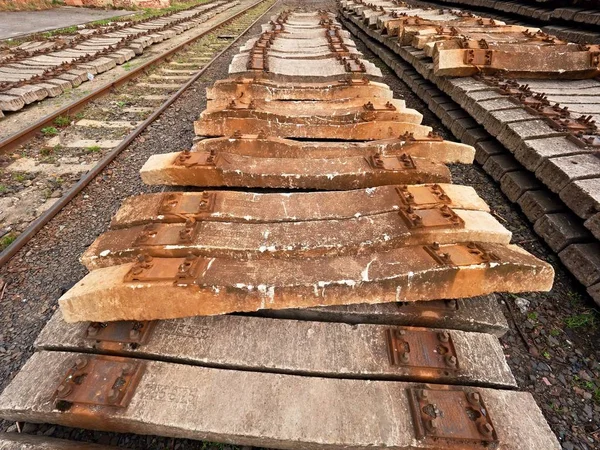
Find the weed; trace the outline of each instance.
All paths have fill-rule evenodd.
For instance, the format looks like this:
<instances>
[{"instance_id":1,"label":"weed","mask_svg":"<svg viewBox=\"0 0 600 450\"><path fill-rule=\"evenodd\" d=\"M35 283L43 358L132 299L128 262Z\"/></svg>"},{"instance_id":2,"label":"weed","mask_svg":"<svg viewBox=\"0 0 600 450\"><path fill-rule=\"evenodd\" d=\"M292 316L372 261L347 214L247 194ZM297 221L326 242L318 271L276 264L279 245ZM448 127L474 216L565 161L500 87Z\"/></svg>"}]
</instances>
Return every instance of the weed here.
<instances>
[{"instance_id":1,"label":"weed","mask_svg":"<svg viewBox=\"0 0 600 450\"><path fill-rule=\"evenodd\" d=\"M572 315L565 319L565 324L568 328L573 329L585 327L597 327L597 313L593 310L590 309L580 314Z\"/></svg>"},{"instance_id":2,"label":"weed","mask_svg":"<svg viewBox=\"0 0 600 450\"><path fill-rule=\"evenodd\" d=\"M552 402L549 405L550 408L554 411L558 413L562 413L563 411L563 409L558 405Z\"/></svg>"},{"instance_id":3,"label":"weed","mask_svg":"<svg viewBox=\"0 0 600 450\"><path fill-rule=\"evenodd\" d=\"M96 145L92 146L90 146L86 148L86 151L89 153L96 153L100 151L101 149L101 147Z\"/></svg>"},{"instance_id":4,"label":"weed","mask_svg":"<svg viewBox=\"0 0 600 450\"><path fill-rule=\"evenodd\" d=\"M53 147L42 147L39 152L41 156L50 156L53 152L54 151Z\"/></svg>"},{"instance_id":5,"label":"weed","mask_svg":"<svg viewBox=\"0 0 600 450\"><path fill-rule=\"evenodd\" d=\"M58 134L59 133L57 129L54 127L45 127L41 129L42 134L45 136L54 136Z\"/></svg>"},{"instance_id":6,"label":"weed","mask_svg":"<svg viewBox=\"0 0 600 450\"><path fill-rule=\"evenodd\" d=\"M84 113L83 112L79 112L75 114L74 119L79 120L80 120L84 117Z\"/></svg>"},{"instance_id":7,"label":"weed","mask_svg":"<svg viewBox=\"0 0 600 450\"><path fill-rule=\"evenodd\" d=\"M568 293L567 291L567 297L569 298L569 302L571 306L573 306L578 305L582 303L582 296L577 292L573 292L569 291Z\"/></svg>"},{"instance_id":8,"label":"weed","mask_svg":"<svg viewBox=\"0 0 600 450\"><path fill-rule=\"evenodd\" d=\"M18 173L13 173L12 177L13 177L14 180L18 182L22 182L26 180L28 178L24 175L26 174Z\"/></svg>"},{"instance_id":9,"label":"weed","mask_svg":"<svg viewBox=\"0 0 600 450\"><path fill-rule=\"evenodd\" d=\"M17 236L12 233L10 233L0 238L0 251L2 251L8 247L11 243L15 241L16 237Z\"/></svg>"},{"instance_id":10,"label":"weed","mask_svg":"<svg viewBox=\"0 0 600 450\"><path fill-rule=\"evenodd\" d=\"M128 104L124 101L117 101L116 104L119 108L122 108L126 106Z\"/></svg>"},{"instance_id":11,"label":"weed","mask_svg":"<svg viewBox=\"0 0 600 450\"><path fill-rule=\"evenodd\" d=\"M6 193L8 190L8 189L5 185L1 185L0 183L0 194Z\"/></svg>"},{"instance_id":12,"label":"weed","mask_svg":"<svg viewBox=\"0 0 600 450\"><path fill-rule=\"evenodd\" d=\"M67 116L59 116L53 120L54 124L58 127L64 127L69 125L71 121L71 119Z\"/></svg>"},{"instance_id":13,"label":"weed","mask_svg":"<svg viewBox=\"0 0 600 450\"><path fill-rule=\"evenodd\" d=\"M120 66L125 70L127 71L131 70L132 66L131 63L128 62Z\"/></svg>"},{"instance_id":14,"label":"weed","mask_svg":"<svg viewBox=\"0 0 600 450\"><path fill-rule=\"evenodd\" d=\"M549 352L548 351L544 351L542 354L542 356L549 360L550 358L551 360L551 356Z\"/></svg>"},{"instance_id":15,"label":"weed","mask_svg":"<svg viewBox=\"0 0 600 450\"><path fill-rule=\"evenodd\" d=\"M559 334L560 336L561 330L557 329L553 329L550 331L550 335L554 337L558 336Z\"/></svg>"},{"instance_id":16,"label":"weed","mask_svg":"<svg viewBox=\"0 0 600 450\"><path fill-rule=\"evenodd\" d=\"M527 317L530 321L535 322L537 321L538 317L538 313L536 312L531 312L527 314Z\"/></svg>"}]
</instances>

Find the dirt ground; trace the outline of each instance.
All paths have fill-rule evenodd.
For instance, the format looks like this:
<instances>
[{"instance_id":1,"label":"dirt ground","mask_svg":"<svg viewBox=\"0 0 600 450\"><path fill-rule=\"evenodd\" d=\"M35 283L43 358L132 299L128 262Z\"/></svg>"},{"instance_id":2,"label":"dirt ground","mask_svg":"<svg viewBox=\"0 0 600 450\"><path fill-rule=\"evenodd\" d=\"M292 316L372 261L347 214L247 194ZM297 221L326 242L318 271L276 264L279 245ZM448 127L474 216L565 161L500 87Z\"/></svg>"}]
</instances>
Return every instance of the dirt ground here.
<instances>
[{"instance_id":1,"label":"dirt ground","mask_svg":"<svg viewBox=\"0 0 600 450\"><path fill-rule=\"evenodd\" d=\"M580 285L567 273L556 256L534 233L526 218L504 196L497 185L477 166L452 166L454 183L472 185L489 204L495 217L513 232L513 241L554 266L556 271L556 287L549 293L537 293L520 296L499 295L512 329L502 340L506 356L521 389L533 394L565 450L590 450L600 448L600 319ZM191 146L194 136L192 123L206 106L205 89L216 80L227 76L227 67L238 46L234 46L221 58L153 124L21 251L0 272L7 285L0 303L0 389L4 388L31 354L33 341L49 317L56 310L58 297L83 276L86 271L77 259L100 233L107 229L110 219L125 197L156 190L142 184L137 172L151 154L177 151ZM138 449L186 449L231 448L230 446L177 439L95 432L48 425L24 424L27 432ZM397 97L405 97L408 106L424 113L424 122L450 140L451 135L421 101L372 54L359 45L364 54L385 72L384 82L391 86ZM298 6L311 10L336 7L333 2L310 0L282 0L272 13ZM0 430L15 429L15 424L3 422ZM259 33L260 28L257 24L246 38Z\"/></svg>"}]
</instances>

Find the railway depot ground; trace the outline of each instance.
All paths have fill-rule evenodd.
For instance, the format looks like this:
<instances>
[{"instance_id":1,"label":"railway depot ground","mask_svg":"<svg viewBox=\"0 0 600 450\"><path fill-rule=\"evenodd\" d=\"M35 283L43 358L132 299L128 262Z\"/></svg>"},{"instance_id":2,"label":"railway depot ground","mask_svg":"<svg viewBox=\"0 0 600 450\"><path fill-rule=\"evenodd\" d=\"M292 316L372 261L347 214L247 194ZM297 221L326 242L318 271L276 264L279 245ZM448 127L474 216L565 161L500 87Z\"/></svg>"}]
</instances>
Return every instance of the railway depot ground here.
<instances>
[{"instance_id":1,"label":"railway depot ground","mask_svg":"<svg viewBox=\"0 0 600 450\"><path fill-rule=\"evenodd\" d=\"M2 268L7 285L3 300L3 320L8 330L1 341L9 342L3 386L14 380L3 399L10 414L22 414L32 420L99 428L83 422L84 405L63 413L54 402L38 401L44 395L29 395L29 386L52 397L70 367L94 374L94 367L110 369L110 360L86 356L80 362L75 354L117 354L143 362L137 387L131 388L135 407L125 406L120 415L126 427L119 430L281 448L299 445L375 445L389 438L400 448L413 448L402 437L419 431L415 420L424 420L420 439L425 449L442 439L450 446L498 445L499 448L595 448L597 438L598 405L595 398L598 378L593 303L560 264L557 256L532 231L528 218L509 202L480 167L468 163L468 148L450 142L459 120L464 129L466 116L441 119L449 126L445 128L430 109L356 38L353 43L347 31L313 36L334 45L343 44L354 57L347 64L327 63L336 70L362 71L361 64L383 87L363 94L371 103L328 100L337 112L325 131L319 122L302 119L306 130L284 125L302 117L302 111L269 110L259 91L241 84L219 82L228 78L229 62L246 58L238 67L268 72L266 84L280 85L293 65L277 64L277 53L290 52L290 38L274 36L265 53L259 33L267 40L279 23L289 31L307 26L302 21L322 31L335 16L311 14L286 17L280 13L298 5L290 2L276 5L249 33L206 68L198 79L135 139ZM518 293L519 290L546 289L542 261L529 264L541 275L529 281L523 260L507 269L501 280L513 280L499 290L512 290L513 294L488 295L498 285L493 271L481 271L480 282L451 292L450 285L438 284L445 297L481 294L479 298L407 304L392 302L375 305L321 306L297 303L302 309L263 309L250 315L162 320L148 329L132 323L115 331L127 333L121 343L101 338L106 328L87 324L68 325L55 314L57 298L85 299L77 282L87 273L77 258L88 248L84 264L100 264L90 274L99 273L135 259L136 249L142 245L142 275L162 258L179 258L186 255L153 253L160 250L138 241L125 252L119 246L126 241L111 239L110 254L123 258L103 260L103 238L130 232L151 222L155 225L143 232L167 240L192 233L187 250L215 261L208 267L219 277L220 260L233 256L242 283L245 267L271 267L257 273L285 274L286 257L310 260L316 269L323 261L340 261L345 271L318 270L319 279L311 278L310 270L302 270L307 280L316 284L303 298L338 298L347 303L356 291L351 266L362 262L358 247L380 262L369 267L370 258L356 273L362 300L382 301L389 287L377 278L385 255L399 255L407 245L428 245L443 267L445 259L460 254L437 249L457 244L462 233L477 232L474 256L490 268L510 255L503 253L508 231L510 241L555 266L554 288L549 293ZM375 126L362 132L385 142L389 127L408 127L417 134L396 148L389 143L381 156L366 144L337 145L333 140L318 145L301 140L322 164L308 164L293 140L295 133L329 133L359 119L362 123L388 122L383 131ZM455 399L436 397L427 404L473 408L473 391L481 394L480 413L488 409L492 423L473 422L484 430L456 437L451 424L426 422L437 413L420 418L409 412L424 399L420 389L425 381L453 386L431 395L449 395ZM188 191L188 203L169 193L183 188L147 187L140 182L138 171L151 183L147 157L171 153L180 160L179 170L197 170L204 162L185 165L198 155L218 160L204 167L221 172L219 180L200 171L193 179L201 186L215 184L206 198L202 187ZM133 448L201 448L200 442L87 431L55 425L26 425L29 433ZM382 179L382 164L390 181L375 189L364 185L329 192L326 181L336 163L353 178L372 173L367 180ZM278 289L298 289L294 283L286 288L284 277L264 281L264 288L255 290L258 300L283 300ZM268 182L275 191L264 191L260 199L268 207L251 209L244 189L231 191L219 184L253 186L252 191ZM191 402L196 409L192 421L166 422L158 415L155 401L169 406L164 409L176 414ZM236 129L250 121L279 114L279 126L259 135ZM119 212L106 235L109 221L127 197L144 192L168 193L128 200L132 206L143 199L147 207L127 212L127 201ZM531 421L520 425L541 431L529 440L526 432L515 439L514 417L521 417L526 407ZM273 428L290 408L316 420ZM393 287L393 300L427 299L427 292ZM429 359L428 347L437 356L449 330L453 348L440 362ZM502 410L495 403L498 395L519 398L520 410ZM231 137L224 146L221 139L195 140L193 122L202 116L195 133L215 133ZM33 341L52 314L54 316L35 344L36 351L28 369L15 378L24 361L30 357ZM293 193L294 183L321 183L319 192ZM314 95L277 88L280 97L267 100L273 104L287 96ZM236 299L251 303L253 293L238 293L229 274L224 282L231 282ZM254 104L228 98L229 91L254 96ZM316 403L293 401L296 392L313 393ZM176 302L158 302L157 314L172 313ZM266 247L275 245L275 259L261 257L262 238ZM429 186L411 188L410 172L420 171L419 182ZM203 380L215 389L190 387L185 380ZM417 93L432 92L413 76L412 86ZM196 205L209 203L212 216L227 218L206 220L206 213ZM211 117L226 117L220 127L209 129ZM104 418L115 414L114 406L98 407ZM42 367L59 371L49 377L36 377ZM272 403L259 407L256 400L269 392ZM437 329L431 336L421 330L398 327L422 326ZM171 168L154 164L153 170L162 177ZM286 159L285 172L269 159ZM409 224L425 220L426 233ZM329 92L366 88L341 85ZM233 227L237 242L222 238ZM370 156L360 165L352 160L362 153ZM167 287L168 298L179 296L177 288ZM278 210L283 189L287 212ZM244 422L237 414L255 412ZM389 98L405 97L406 106ZM432 125L440 139L424 128ZM470 229L469 217L480 217ZM411 107L424 116L421 124ZM401 222L385 222L404 214ZM131 380L141 369L134 364ZM428 266L421 266L426 284ZM204 272L192 267L192 277ZM365 421L375 417L365 432ZM413 205L406 211L402 199ZM256 418L268 410L272 416ZM216 156L210 147L220 145ZM368 239L387 234L388 239ZM464 392L456 386L472 386ZM179 153L194 146L192 153Z\"/></svg>"}]
</instances>

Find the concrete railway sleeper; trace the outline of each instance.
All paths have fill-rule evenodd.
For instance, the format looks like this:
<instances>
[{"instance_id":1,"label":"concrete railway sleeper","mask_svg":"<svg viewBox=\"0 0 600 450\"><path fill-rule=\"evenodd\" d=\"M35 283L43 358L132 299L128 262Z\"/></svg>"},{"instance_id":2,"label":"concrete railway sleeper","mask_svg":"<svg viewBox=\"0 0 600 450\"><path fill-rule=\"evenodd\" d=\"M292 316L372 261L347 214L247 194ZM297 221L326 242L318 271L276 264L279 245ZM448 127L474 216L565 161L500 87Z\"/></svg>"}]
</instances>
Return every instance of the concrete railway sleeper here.
<instances>
[{"instance_id":1,"label":"concrete railway sleeper","mask_svg":"<svg viewBox=\"0 0 600 450\"><path fill-rule=\"evenodd\" d=\"M507 329L493 292L549 291L554 280L553 268L510 242L511 233L490 215L489 208L470 187L451 185L447 162L472 163L473 148L444 141L420 124L422 116L391 95L339 25L331 12L285 12L272 17L259 38L250 40L230 68L230 78L210 88L207 109L196 123L196 132L205 136L206 124L231 121L214 139L200 139L189 152L152 156L141 172L146 183L179 185L179 190L128 198L113 220L112 229L100 236L82 257L91 272L61 297L59 310L36 340L36 352L0 397L0 417L110 431L143 433L275 448L342 448L557 450L560 446L530 394L518 391L497 337ZM183 186L238 186L240 190L181 191ZM249 126L259 112L264 129ZM399 121L398 113L412 116L412 123ZM336 134L335 126L348 126L347 132ZM290 129L303 128L299 141ZM303 46L313 40L331 45Z\"/></svg>"}]
</instances>

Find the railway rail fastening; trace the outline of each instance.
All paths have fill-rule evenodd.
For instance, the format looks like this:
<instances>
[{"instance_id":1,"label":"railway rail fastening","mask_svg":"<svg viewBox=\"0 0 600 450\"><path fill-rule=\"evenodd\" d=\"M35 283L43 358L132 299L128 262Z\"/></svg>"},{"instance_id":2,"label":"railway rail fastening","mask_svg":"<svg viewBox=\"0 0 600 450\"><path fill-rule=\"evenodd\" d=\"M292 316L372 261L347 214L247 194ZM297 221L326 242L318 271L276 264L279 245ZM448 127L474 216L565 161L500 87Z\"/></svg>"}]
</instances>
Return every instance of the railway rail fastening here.
<instances>
[{"instance_id":1,"label":"railway rail fastening","mask_svg":"<svg viewBox=\"0 0 600 450\"><path fill-rule=\"evenodd\" d=\"M558 450L561 446L532 395L518 386L500 341L508 326L494 292L518 295L551 290L554 280L554 267L511 242L512 234L472 187L452 183L452 165L470 166L478 154L473 146L445 140L422 122L422 114L394 95L377 66L367 59L332 12L315 7L316 1L301 10L281 9L232 57L228 75L208 88L206 106L193 126L197 137L191 149L155 149L139 173L152 192L125 199L107 229L100 223L80 260L89 273L60 293L59 306L34 343L34 353L0 396L0 416L10 420L276 448L345 448ZM51 445L58 449L83 444L31 436L2 435L0 441L7 449L26 445ZM383 4L410 9L393 1L372 6L346 2L344 11L378 11ZM349 16L341 18L354 34L359 26Z\"/></svg>"}]
</instances>

